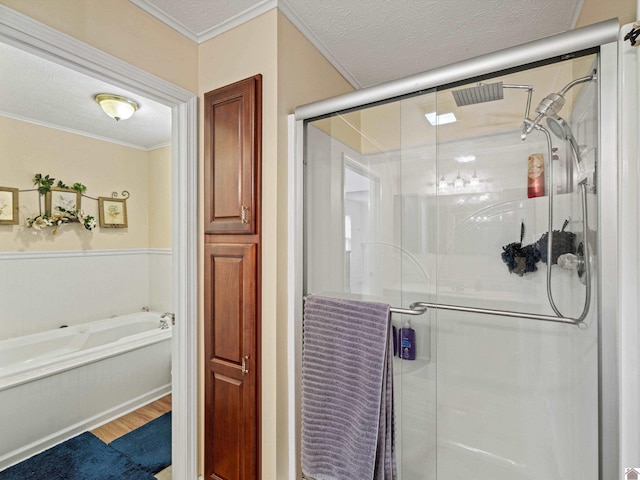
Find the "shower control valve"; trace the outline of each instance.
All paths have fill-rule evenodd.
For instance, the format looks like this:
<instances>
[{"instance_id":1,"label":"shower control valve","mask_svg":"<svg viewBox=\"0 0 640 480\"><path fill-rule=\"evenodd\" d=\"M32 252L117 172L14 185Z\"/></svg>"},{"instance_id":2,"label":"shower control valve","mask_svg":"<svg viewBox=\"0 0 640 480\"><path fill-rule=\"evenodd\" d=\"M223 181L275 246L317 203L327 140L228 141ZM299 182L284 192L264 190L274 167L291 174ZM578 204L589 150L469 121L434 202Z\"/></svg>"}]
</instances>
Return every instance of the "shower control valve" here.
<instances>
[{"instance_id":1,"label":"shower control valve","mask_svg":"<svg viewBox=\"0 0 640 480\"><path fill-rule=\"evenodd\" d=\"M166 312L160 316L160 328L163 329L168 329L169 327L168 320L170 320L172 325L175 325L175 314L170 312Z\"/></svg>"},{"instance_id":2,"label":"shower control valve","mask_svg":"<svg viewBox=\"0 0 640 480\"><path fill-rule=\"evenodd\" d=\"M558 256L558 264L561 268L566 269L576 270L580 268L584 263L583 258L571 253L566 253Z\"/></svg>"},{"instance_id":3,"label":"shower control valve","mask_svg":"<svg viewBox=\"0 0 640 480\"><path fill-rule=\"evenodd\" d=\"M559 256L557 262L560 267L564 269L574 270L576 271L581 282L585 284L586 280L585 274L586 272L586 261L584 253L584 246L582 241L578 246L576 254L570 253L563 254Z\"/></svg>"}]
</instances>

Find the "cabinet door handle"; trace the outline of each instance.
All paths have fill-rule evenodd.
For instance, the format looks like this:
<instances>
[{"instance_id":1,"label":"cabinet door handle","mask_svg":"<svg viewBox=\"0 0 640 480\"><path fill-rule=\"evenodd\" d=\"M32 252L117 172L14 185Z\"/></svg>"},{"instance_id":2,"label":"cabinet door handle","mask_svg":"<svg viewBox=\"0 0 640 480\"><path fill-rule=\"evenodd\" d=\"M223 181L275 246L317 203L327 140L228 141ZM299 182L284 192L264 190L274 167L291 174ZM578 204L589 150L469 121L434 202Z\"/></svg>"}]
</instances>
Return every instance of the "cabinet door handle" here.
<instances>
[{"instance_id":1,"label":"cabinet door handle","mask_svg":"<svg viewBox=\"0 0 640 480\"><path fill-rule=\"evenodd\" d=\"M243 206L241 208L241 220L243 224L247 224L249 223L248 216L249 207Z\"/></svg>"},{"instance_id":2,"label":"cabinet door handle","mask_svg":"<svg viewBox=\"0 0 640 480\"><path fill-rule=\"evenodd\" d=\"M249 356L244 356L242 359L242 371L241 369L242 375L246 375L250 372L249 371L247 367L247 363L249 360Z\"/></svg>"}]
</instances>

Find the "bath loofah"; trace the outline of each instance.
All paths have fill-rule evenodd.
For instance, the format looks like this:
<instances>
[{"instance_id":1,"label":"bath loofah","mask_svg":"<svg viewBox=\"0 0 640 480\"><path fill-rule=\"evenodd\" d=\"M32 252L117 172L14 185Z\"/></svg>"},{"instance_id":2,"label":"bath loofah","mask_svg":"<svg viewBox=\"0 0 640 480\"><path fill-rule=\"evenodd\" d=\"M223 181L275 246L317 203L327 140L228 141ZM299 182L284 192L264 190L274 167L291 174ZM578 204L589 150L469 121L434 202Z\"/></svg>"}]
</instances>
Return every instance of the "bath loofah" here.
<instances>
[{"instance_id":1,"label":"bath loofah","mask_svg":"<svg viewBox=\"0 0 640 480\"><path fill-rule=\"evenodd\" d=\"M575 244L576 236L573 232L565 231L566 226L570 222L566 219L560 231L556 230L553 231L552 241L553 245L552 246L551 265L556 264L559 256L566 253L576 253L576 248ZM540 256L543 263L547 263L548 255L548 231L537 241L537 247L540 252Z\"/></svg>"},{"instance_id":2,"label":"bath loofah","mask_svg":"<svg viewBox=\"0 0 640 480\"><path fill-rule=\"evenodd\" d=\"M540 261L541 257L537 244L522 246L522 241L524 237L524 222L521 225L521 238L520 242L514 242L502 247L503 251L501 255L503 262L507 264L510 273L514 273L522 277L526 273L537 271L536 263Z\"/></svg>"}]
</instances>

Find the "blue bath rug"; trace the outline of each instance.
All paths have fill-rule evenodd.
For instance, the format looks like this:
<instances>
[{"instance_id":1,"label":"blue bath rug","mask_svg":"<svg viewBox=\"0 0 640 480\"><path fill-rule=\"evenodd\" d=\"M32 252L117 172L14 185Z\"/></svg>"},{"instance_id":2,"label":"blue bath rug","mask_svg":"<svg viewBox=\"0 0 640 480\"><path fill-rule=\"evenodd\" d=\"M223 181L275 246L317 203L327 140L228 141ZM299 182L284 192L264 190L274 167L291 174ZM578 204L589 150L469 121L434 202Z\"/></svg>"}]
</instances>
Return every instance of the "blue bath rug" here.
<instances>
[{"instance_id":1,"label":"blue bath rug","mask_svg":"<svg viewBox=\"0 0 640 480\"><path fill-rule=\"evenodd\" d=\"M117 451L110 448L93 434L86 432L0 472L0 480L127 480L155 480L152 475Z\"/></svg>"},{"instance_id":2,"label":"blue bath rug","mask_svg":"<svg viewBox=\"0 0 640 480\"><path fill-rule=\"evenodd\" d=\"M126 456L133 462L137 464L147 471L154 474L159 472L171 464L171 412L168 412L146 424L119 438L110 443L109 446L117 450Z\"/></svg>"}]
</instances>

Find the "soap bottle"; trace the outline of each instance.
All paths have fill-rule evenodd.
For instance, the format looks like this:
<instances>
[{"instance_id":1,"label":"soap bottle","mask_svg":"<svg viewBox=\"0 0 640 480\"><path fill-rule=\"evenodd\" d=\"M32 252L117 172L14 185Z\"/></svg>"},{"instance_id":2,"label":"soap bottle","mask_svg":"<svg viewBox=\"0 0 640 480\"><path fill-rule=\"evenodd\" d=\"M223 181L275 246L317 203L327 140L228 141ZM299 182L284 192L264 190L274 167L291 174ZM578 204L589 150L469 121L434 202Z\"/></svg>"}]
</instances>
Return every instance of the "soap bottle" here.
<instances>
[{"instance_id":1,"label":"soap bottle","mask_svg":"<svg viewBox=\"0 0 640 480\"><path fill-rule=\"evenodd\" d=\"M543 154L537 153L529 155L528 162L528 198L540 197L545 195L544 157Z\"/></svg>"},{"instance_id":2,"label":"soap bottle","mask_svg":"<svg viewBox=\"0 0 640 480\"><path fill-rule=\"evenodd\" d=\"M400 340L399 344L400 350L399 354L400 358L408 360L415 360L416 356L415 337L415 330L411 328L408 318L405 323L403 328L401 328L399 334Z\"/></svg>"}]
</instances>

